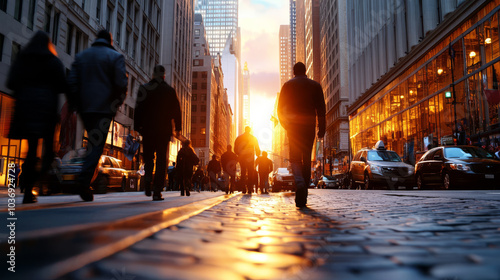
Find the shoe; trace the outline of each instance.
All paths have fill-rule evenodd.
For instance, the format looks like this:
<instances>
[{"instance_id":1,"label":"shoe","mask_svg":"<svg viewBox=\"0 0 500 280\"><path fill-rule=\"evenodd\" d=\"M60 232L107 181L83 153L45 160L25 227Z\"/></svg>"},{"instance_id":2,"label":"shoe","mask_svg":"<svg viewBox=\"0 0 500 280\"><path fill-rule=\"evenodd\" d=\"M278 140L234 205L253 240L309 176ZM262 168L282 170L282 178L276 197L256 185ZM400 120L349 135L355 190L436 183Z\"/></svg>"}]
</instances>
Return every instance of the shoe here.
<instances>
[{"instance_id":1,"label":"shoe","mask_svg":"<svg viewBox=\"0 0 500 280\"><path fill-rule=\"evenodd\" d=\"M164 199L161 194L158 195L154 194L152 200L155 201L160 201L164 200Z\"/></svg>"},{"instance_id":2,"label":"shoe","mask_svg":"<svg viewBox=\"0 0 500 280\"><path fill-rule=\"evenodd\" d=\"M185 195L184 192L181 192L181 196L184 196Z\"/></svg>"},{"instance_id":3,"label":"shoe","mask_svg":"<svg viewBox=\"0 0 500 280\"><path fill-rule=\"evenodd\" d=\"M83 187L80 192L80 197L81 197L83 201L93 201L93 194L90 188L91 187Z\"/></svg>"},{"instance_id":4,"label":"shoe","mask_svg":"<svg viewBox=\"0 0 500 280\"><path fill-rule=\"evenodd\" d=\"M145 195L149 197L150 195L151 197L151 186L150 184L146 184L145 189Z\"/></svg>"},{"instance_id":5,"label":"shoe","mask_svg":"<svg viewBox=\"0 0 500 280\"><path fill-rule=\"evenodd\" d=\"M186 196L190 196L190 191L188 190L186 190Z\"/></svg>"},{"instance_id":6,"label":"shoe","mask_svg":"<svg viewBox=\"0 0 500 280\"><path fill-rule=\"evenodd\" d=\"M35 195L30 192L26 192L23 198L23 204L37 203L37 199Z\"/></svg>"}]
</instances>

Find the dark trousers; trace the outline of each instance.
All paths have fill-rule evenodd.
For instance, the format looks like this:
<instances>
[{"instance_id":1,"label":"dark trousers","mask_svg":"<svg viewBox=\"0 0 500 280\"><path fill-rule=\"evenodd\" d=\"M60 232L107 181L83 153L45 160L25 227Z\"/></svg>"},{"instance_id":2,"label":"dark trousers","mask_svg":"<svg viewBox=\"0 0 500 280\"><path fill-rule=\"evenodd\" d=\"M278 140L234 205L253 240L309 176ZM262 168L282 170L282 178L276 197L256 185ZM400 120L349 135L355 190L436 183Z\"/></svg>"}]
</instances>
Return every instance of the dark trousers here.
<instances>
[{"instance_id":1,"label":"dark trousers","mask_svg":"<svg viewBox=\"0 0 500 280\"><path fill-rule=\"evenodd\" d=\"M253 192L253 185L255 180L254 169L254 160L252 159L242 159L240 162L241 174L241 178L244 186L246 186L246 192L248 193Z\"/></svg>"},{"instance_id":2,"label":"dark trousers","mask_svg":"<svg viewBox=\"0 0 500 280\"><path fill-rule=\"evenodd\" d=\"M269 173L264 172L260 173L259 171L259 187L261 191L261 193L266 192L269 187Z\"/></svg>"},{"instance_id":3,"label":"dark trousers","mask_svg":"<svg viewBox=\"0 0 500 280\"><path fill-rule=\"evenodd\" d=\"M308 188L310 183L311 169L311 156L315 135L315 127L310 128L300 129L291 131L287 131L289 142L290 161L297 189L296 192L296 202L299 204L305 204L307 200Z\"/></svg>"},{"instance_id":4,"label":"dark trousers","mask_svg":"<svg viewBox=\"0 0 500 280\"><path fill-rule=\"evenodd\" d=\"M162 137L158 137L145 135L143 137L143 156L145 167L145 183L149 185L153 184L153 191L155 195L160 195L165 183L166 171L168 163L167 155L169 148L169 139L163 139ZM153 179L153 172L155 165L155 152L156 154L156 167L155 171L154 180Z\"/></svg>"},{"instance_id":5,"label":"dark trousers","mask_svg":"<svg viewBox=\"0 0 500 280\"><path fill-rule=\"evenodd\" d=\"M107 114L93 113L82 113L81 117L87 132L88 141L87 148L87 153L84 162L82 166L82 170L78 178L78 182L85 188L89 186L90 184L101 156L103 152L112 118L112 116Z\"/></svg>"},{"instance_id":6,"label":"dark trousers","mask_svg":"<svg viewBox=\"0 0 500 280\"><path fill-rule=\"evenodd\" d=\"M46 174L49 170L53 161L54 157L53 146L53 142L54 130L51 130L43 139L43 147L42 166L41 170L38 175L36 171L37 157L37 151L39 138L35 137L31 138L28 138L28 152L25 160L23 165L22 176L22 187L26 193L31 193L33 187L36 181L42 176Z\"/></svg>"}]
</instances>

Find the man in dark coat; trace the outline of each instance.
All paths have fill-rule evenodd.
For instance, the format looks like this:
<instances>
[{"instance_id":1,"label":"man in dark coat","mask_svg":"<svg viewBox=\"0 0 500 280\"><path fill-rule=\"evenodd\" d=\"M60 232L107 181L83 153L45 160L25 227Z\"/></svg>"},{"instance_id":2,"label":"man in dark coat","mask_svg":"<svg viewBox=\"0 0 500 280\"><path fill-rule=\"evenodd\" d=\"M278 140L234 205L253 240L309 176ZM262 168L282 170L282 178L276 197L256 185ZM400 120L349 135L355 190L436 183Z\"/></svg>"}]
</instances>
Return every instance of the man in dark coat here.
<instances>
[{"instance_id":1,"label":"man in dark coat","mask_svg":"<svg viewBox=\"0 0 500 280\"><path fill-rule=\"evenodd\" d=\"M93 201L93 195L90 189L90 185L93 175L103 151L109 128L111 122L116 113L117 109L123 102L126 96L128 81L125 65L125 60L123 56L112 47L112 35L104 29L97 33L97 38L91 47L76 55L68 79L70 90L77 104L77 109L80 114L88 136L87 154L84 161L81 172L77 180L80 186L80 195L84 201Z\"/></svg>"},{"instance_id":2,"label":"man in dark coat","mask_svg":"<svg viewBox=\"0 0 500 280\"><path fill-rule=\"evenodd\" d=\"M217 160L217 156L215 154L212 156L212 160L210 160L207 167L207 171L210 179L210 190L213 191L217 191L217 186L218 184L217 179L221 172L221 163Z\"/></svg>"},{"instance_id":3,"label":"man in dark coat","mask_svg":"<svg viewBox=\"0 0 500 280\"><path fill-rule=\"evenodd\" d=\"M179 138L181 130L181 122L182 118L180 104L174 89L164 81L165 75L165 67L158 65L154 67L153 78L149 83L142 85L139 89L135 112L134 127L143 137L143 154L145 165L145 192L147 196L151 196L151 183L153 183L153 200L163 200L161 192L165 182L166 169L168 165L168 160L167 158L170 139L172 135L172 131L175 129L175 136ZM156 151L156 170L153 182L154 156ZM177 173L179 170L179 163L177 163ZM172 126L172 121L174 121L174 129Z\"/></svg>"},{"instance_id":4,"label":"man in dark coat","mask_svg":"<svg viewBox=\"0 0 500 280\"><path fill-rule=\"evenodd\" d=\"M259 187L261 191L262 194L268 193L269 183L269 173L273 171L273 165L272 161L266 156L268 155L266 151L262 151L262 156L258 157L255 163L256 167L258 167L259 181Z\"/></svg>"},{"instance_id":5,"label":"man in dark coat","mask_svg":"<svg viewBox=\"0 0 500 280\"><path fill-rule=\"evenodd\" d=\"M318 138L323 138L325 133L325 115L326 109L323 92L320 84L310 79L306 75L306 68L303 63L297 62L293 68L295 77L284 84L281 90L278 102L278 115L280 123L287 132L289 144L290 161L296 184L296 197L295 199L297 207L305 207L307 202L307 195L309 182L311 175L311 157L312 149L315 137L316 123L317 117L319 129L317 134Z\"/></svg>"},{"instance_id":6,"label":"man in dark coat","mask_svg":"<svg viewBox=\"0 0 500 280\"><path fill-rule=\"evenodd\" d=\"M251 193L254 180L254 166L255 154L260 154L260 150L258 142L256 138L251 133L251 128L247 126L244 133L236 138L235 143L235 152L238 156L240 164L241 172L241 179L243 183L246 187L246 193Z\"/></svg>"},{"instance_id":7,"label":"man in dark coat","mask_svg":"<svg viewBox=\"0 0 500 280\"><path fill-rule=\"evenodd\" d=\"M227 145L227 151L222 154L221 157L221 162L222 168L224 172L224 175L226 187L226 194L230 192L230 193L234 193L235 183L236 171L236 167L238 160L238 156L232 151L232 147L231 145Z\"/></svg>"},{"instance_id":8,"label":"man in dark coat","mask_svg":"<svg viewBox=\"0 0 500 280\"><path fill-rule=\"evenodd\" d=\"M192 148L190 140L186 140L182 142L182 147L179 151L177 157L177 170L178 176L180 183L181 196L190 196L190 192L192 185L193 167L199 163L199 159L196 154L193 148Z\"/></svg>"}]
</instances>

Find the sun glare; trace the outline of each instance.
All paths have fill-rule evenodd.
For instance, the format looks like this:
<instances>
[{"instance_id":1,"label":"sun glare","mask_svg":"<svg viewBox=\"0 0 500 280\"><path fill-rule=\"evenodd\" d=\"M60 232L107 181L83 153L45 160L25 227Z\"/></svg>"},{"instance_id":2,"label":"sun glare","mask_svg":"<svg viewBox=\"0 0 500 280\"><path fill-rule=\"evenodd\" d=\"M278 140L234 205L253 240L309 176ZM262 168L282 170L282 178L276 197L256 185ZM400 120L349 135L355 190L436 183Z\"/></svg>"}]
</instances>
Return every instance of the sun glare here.
<instances>
[{"instance_id":1,"label":"sun glare","mask_svg":"<svg viewBox=\"0 0 500 280\"><path fill-rule=\"evenodd\" d=\"M258 93L252 93L250 103L250 119L253 135L258 139L260 147L262 151L268 151L268 152L272 150L272 128L271 117L273 113L275 98L271 98Z\"/></svg>"}]
</instances>

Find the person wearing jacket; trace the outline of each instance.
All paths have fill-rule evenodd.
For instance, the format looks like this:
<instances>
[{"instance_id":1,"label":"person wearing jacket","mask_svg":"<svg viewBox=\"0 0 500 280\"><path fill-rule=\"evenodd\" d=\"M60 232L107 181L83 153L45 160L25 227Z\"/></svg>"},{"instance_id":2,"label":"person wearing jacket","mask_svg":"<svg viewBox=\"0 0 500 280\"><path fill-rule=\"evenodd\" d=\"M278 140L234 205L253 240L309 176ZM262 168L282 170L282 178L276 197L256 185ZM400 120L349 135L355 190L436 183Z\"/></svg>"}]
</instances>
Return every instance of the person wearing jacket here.
<instances>
[{"instance_id":1,"label":"person wearing jacket","mask_svg":"<svg viewBox=\"0 0 500 280\"><path fill-rule=\"evenodd\" d=\"M204 177L204 173L200 166L199 166L193 176L193 179L194 189L198 191L199 192L201 191L202 181Z\"/></svg>"},{"instance_id":2,"label":"person wearing jacket","mask_svg":"<svg viewBox=\"0 0 500 280\"><path fill-rule=\"evenodd\" d=\"M207 167L207 171L210 179L210 191L217 191L217 187L218 183L217 178L220 177L221 169L221 163L217 160L217 156L215 154L213 155L212 156L212 160L210 160Z\"/></svg>"},{"instance_id":3,"label":"person wearing jacket","mask_svg":"<svg viewBox=\"0 0 500 280\"><path fill-rule=\"evenodd\" d=\"M221 157L221 165L224 172L224 175L226 187L226 194L231 193L233 193L236 186L235 180L236 178L236 166L238 162L238 156L232 151L232 147L231 145L227 145L227 151L222 154Z\"/></svg>"},{"instance_id":4,"label":"person wearing jacket","mask_svg":"<svg viewBox=\"0 0 500 280\"><path fill-rule=\"evenodd\" d=\"M182 147L179 151L177 157L177 167L178 177L180 182L181 196L185 196L183 195L186 194L186 196L190 196L190 190L192 186L193 167L199 163L199 159L196 154L193 148L192 148L190 140L186 140L182 142Z\"/></svg>"},{"instance_id":5,"label":"person wearing jacket","mask_svg":"<svg viewBox=\"0 0 500 280\"><path fill-rule=\"evenodd\" d=\"M318 138L323 138L325 133L325 115L326 109L322 87L319 83L310 79L306 75L306 66L301 62L297 62L293 68L295 77L285 83L282 88L279 96L278 105L278 117L282 127L286 130L289 141L289 151L292 170L297 188L295 201L297 207L305 207L307 202L307 195L309 183L311 175L311 157L312 149L315 137L316 125L316 117L318 124Z\"/></svg>"},{"instance_id":6,"label":"person wearing jacket","mask_svg":"<svg viewBox=\"0 0 500 280\"><path fill-rule=\"evenodd\" d=\"M9 73L6 86L13 91L13 95L15 99L14 112L8 137L12 139L28 139L28 152L24 162L21 177L25 192L22 203L33 203L37 202L36 196L32 193L32 188L37 180L48 172L54 159L53 140L56 124L58 120L58 94L67 92L67 84L63 65L57 56L55 48L49 38L48 34L42 31L38 31L20 52L11 67ZM38 139L43 138L43 153L41 173L37 173L35 169L37 158Z\"/></svg>"},{"instance_id":7,"label":"person wearing jacket","mask_svg":"<svg viewBox=\"0 0 500 280\"><path fill-rule=\"evenodd\" d=\"M176 138L180 135L182 118L180 104L174 89L164 81L165 75L165 68L161 65L156 65L153 71L153 79L148 83L140 86L137 99L137 103L135 111L134 127L143 137L143 154L145 165L145 192L147 196L151 196L151 184L153 184L153 200L163 200L161 192L165 183L166 171L168 164L167 156L169 151L169 144L174 128ZM154 157L156 151L156 168L153 182ZM179 172L181 167L177 161L176 172ZM175 127L172 127L173 120Z\"/></svg>"},{"instance_id":8,"label":"person wearing jacket","mask_svg":"<svg viewBox=\"0 0 500 280\"><path fill-rule=\"evenodd\" d=\"M255 177L254 174L254 166L255 154L260 154L260 150L258 142L256 137L251 134L251 128L248 126L245 127L245 132L236 138L235 143L235 152L238 156L241 170L241 179L245 187L246 185L246 193L250 193L253 192L253 185Z\"/></svg>"},{"instance_id":9,"label":"person wearing jacket","mask_svg":"<svg viewBox=\"0 0 500 280\"><path fill-rule=\"evenodd\" d=\"M80 189L80 196L85 201L93 201L93 195L90 189L90 184L96 167L103 152L110 124L116 113L119 106L124 102L127 91L128 80L126 72L124 56L115 50L112 45L112 35L107 31L101 29L91 47L77 54L68 77L68 81L71 93L74 97L76 104L88 136L87 154L85 157L81 172L77 179Z\"/></svg>"},{"instance_id":10,"label":"person wearing jacket","mask_svg":"<svg viewBox=\"0 0 500 280\"><path fill-rule=\"evenodd\" d=\"M266 194L268 193L269 183L269 173L273 171L273 162L266 156L268 155L266 151L262 151L262 156L258 157L255 163L255 166L258 167L259 181L259 187L261 191L261 194Z\"/></svg>"}]
</instances>

